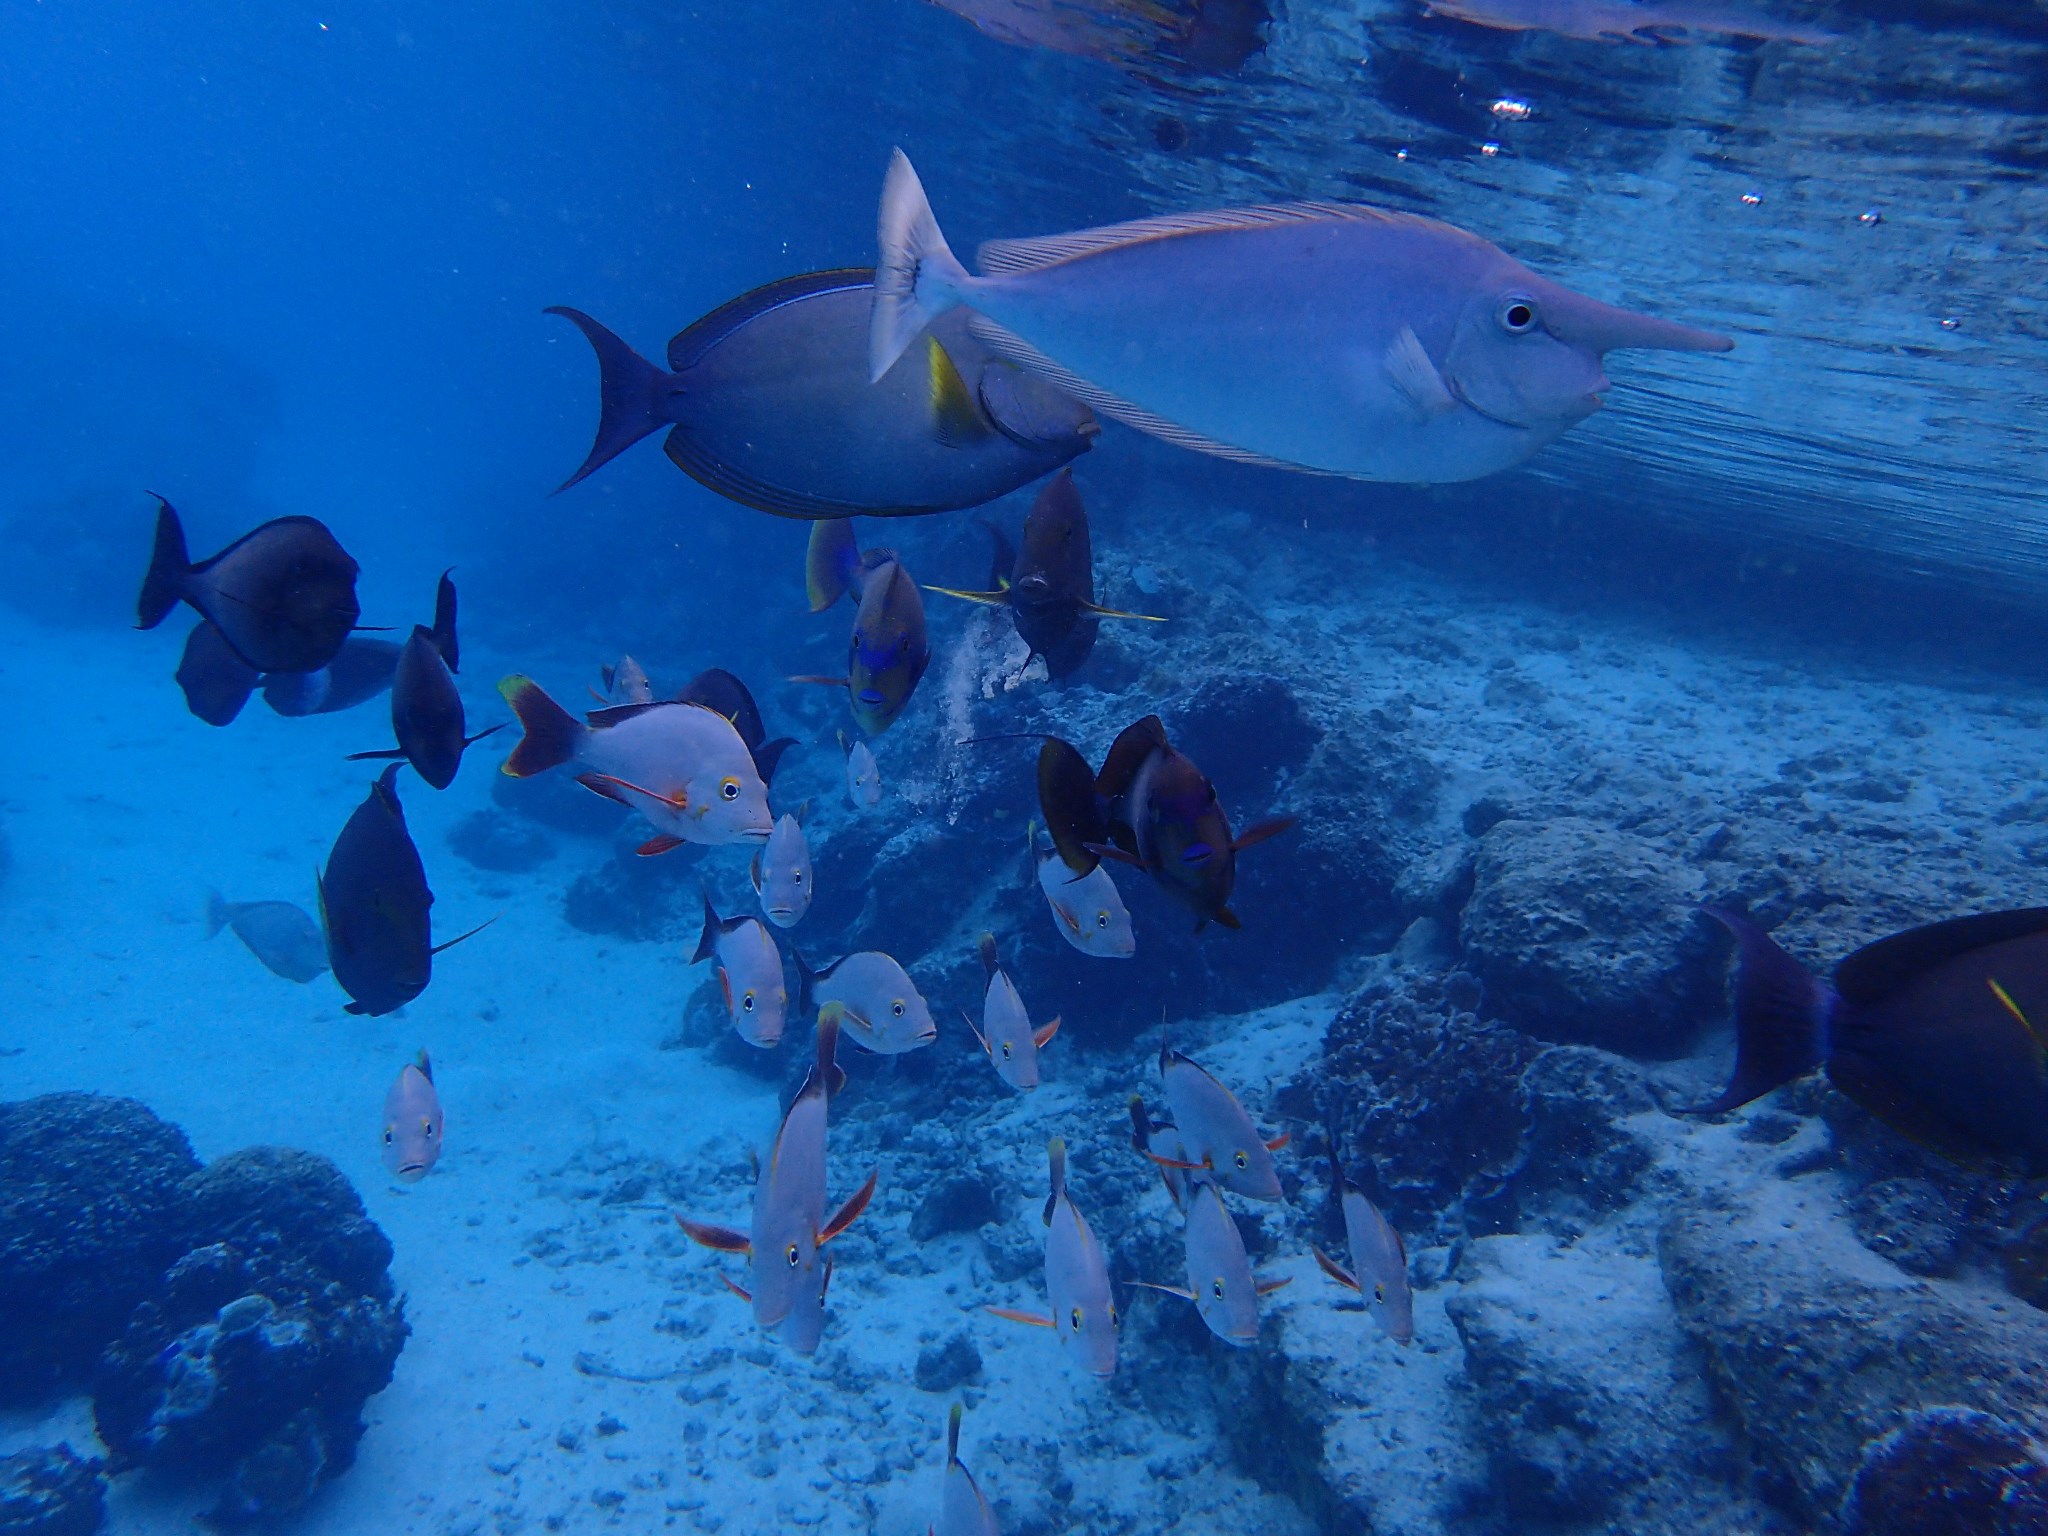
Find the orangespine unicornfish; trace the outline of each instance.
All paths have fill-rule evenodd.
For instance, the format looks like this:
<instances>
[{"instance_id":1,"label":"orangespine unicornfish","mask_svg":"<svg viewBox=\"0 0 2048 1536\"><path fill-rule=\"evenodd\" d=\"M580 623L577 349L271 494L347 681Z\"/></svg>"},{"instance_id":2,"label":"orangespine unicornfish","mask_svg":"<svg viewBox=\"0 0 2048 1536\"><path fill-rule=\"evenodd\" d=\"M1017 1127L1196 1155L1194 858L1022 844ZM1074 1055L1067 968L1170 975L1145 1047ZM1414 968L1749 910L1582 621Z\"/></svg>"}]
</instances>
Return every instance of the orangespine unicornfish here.
<instances>
[{"instance_id":1,"label":"orangespine unicornfish","mask_svg":"<svg viewBox=\"0 0 2048 1536\"><path fill-rule=\"evenodd\" d=\"M799 979L799 1010L835 1008L850 1038L872 1052L887 1055L902 1054L933 1043L938 1033L926 1002L907 972L893 957L878 951L854 952L814 971L794 949L792 953Z\"/></svg>"},{"instance_id":2,"label":"orangespine unicornfish","mask_svg":"<svg viewBox=\"0 0 2048 1536\"><path fill-rule=\"evenodd\" d=\"M571 762L581 769L577 782L640 813L658 832L637 850L644 855L662 854L686 842L715 845L767 840L773 828L765 784L753 757L730 718L696 703L668 702L613 707L594 711L581 724L529 678L515 675L503 679L498 687L526 732L501 767L509 777L528 777Z\"/></svg>"},{"instance_id":3,"label":"orangespine unicornfish","mask_svg":"<svg viewBox=\"0 0 2048 1536\"><path fill-rule=\"evenodd\" d=\"M189 557L181 522L168 501L160 497L152 556L137 603L137 628L154 629L180 601L188 603L215 627L230 650L256 673L306 673L325 667L338 654L360 615L355 586L359 568L324 525L311 517L291 516L264 523L211 558L194 564Z\"/></svg>"},{"instance_id":4,"label":"orangespine unicornfish","mask_svg":"<svg viewBox=\"0 0 2048 1536\"><path fill-rule=\"evenodd\" d=\"M1048 1143L1051 1192L1043 1212L1048 1231L1045 1255L1045 1275L1051 1317L1006 1308L988 1307L992 1314L1016 1322L1053 1329L1063 1346L1070 1346L1080 1366L1091 1374L1104 1379L1114 1374L1117 1356L1117 1316L1104 1253L1090 1227L1066 1192L1066 1142L1058 1137Z\"/></svg>"},{"instance_id":5,"label":"orangespine unicornfish","mask_svg":"<svg viewBox=\"0 0 2048 1536\"><path fill-rule=\"evenodd\" d=\"M1187 1170L1198 1170L1234 1193L1258 1200L1281 1200L1283 1192L1272 1155L1291 1139L1285 1134L1269 1140L1261 1137L1249 1116L1228 1089L1186 1055L1165 1045L1159 1060L1165 1092L1185 1155L1170 1161L1156 1148L1149 1154L1162 1165L1174 1160Z\"/></svg>"},{"instance_id":6,"label":"orangespine unicornfish","mask_svg":"<svg viewBox=\"0 0 2048 1536\"><path fill-rule=\"evenodd\" d=\"M268 970L285 979L301 983L310 982L328 970L325 941L319 927L307 913L292 903L273 900L230 904L216 891L208 896L205 921L207 939L212 939L227 926Z\"/></svg>"},{"instance_id":7,"label":"orangespine unicornfish","mask_svg":"<svg viewBox=\"0 0 2048 1536\"><path fill-rule=\"evenodd\" d=\"M754 916L719 917L708 890L703 892L704 915L701 936L691 964L715 958L724 1004L736 1033L749 1044L766 1049L775 1046L782 1036L787 1010L787 995L780 952L766 926Z\"/></svg>"},{"instance_id":8,"label":"orangespine unicornfish","mask_svg":"<svg viewBox=\"0 0 2048 1536\"><path fill-rule=\"evenodd\" d=\"M417 850L409 834L395 787L399 764L388 766L339 833L318 881L321 918L333 977L350 998L346 1012L382 1016L417 998L430 981L433 956L474 935L495 918L439 946L432 943L430 911L434 899Z\"/></svg>"},{"instance_id":9,"label":"orangespine unicornfish","mask_svg":"<svg viewBox=\"0 0 2048 1536\"><path fill-rule=\"evenodd\" d=\"M1809 973L1746 914L1710 906L1704 911L1735 936L1738 958L1735 994L1736 1065L1726 1090L1696 1113L1718 1113L1738 1108L1820 1066L1837 1088L1896 1130L1958 1161L2017 1167L2033 1176L2048 1172L2048 908L2000 911L1958 918L1902 932L1858 949L1838 964L1827 982Z\"/></svg>"},{"instance_id":10,"label":"orangespine unicornfish","mask_svg":"<svg viewBox=\"0 0 2048 1536\"><path fill-rule=\"evenodd\" d=\"M561 489L566 489L644 437L667 426L666 451L675 465L718 495L775 515L804 519L934 513L980 505L1036 480L1085 451L1100 428L1087 408L973 340L964 314L945 319L876 385L869 382L868 339L873 290L869 269L846 269L791 277L744 294L702 318L669 342L666 370L653 365L592 317L562 306L546 311L575 323L595 350L601 372L601 419L589 457Z\"/></svg>"},{"instance_id":11,"label":"orangespine unicornfish","mask_svg":"<svg viewBox=\"0 0 2048 1536\"><path fill-rule=\"evenodd\" d=\"M676 695L676 702L704 706L729 719L745 744L764 784L771 784L779 761L788 748L796 745L794 738L768 739L763 719L750 691L737 676L721 668L710 668L698 674Z\"/></svg>"},{"instance_id":12,"label":"orangespine unicornfish","mask_svg":"<svg viewBox=\"0 0 2048 1536\"><path fill-rule=\"evenodd\" d=\"M879 767L867 742L856 738L850 742L842 730L837 737L844 754L848 799L858 809L872 809L880 803L882 791Z\"/></svg>"},{"instance_id":13,"label":"orangespine unicornfish","mask_svg":"<svg viewBox=\"0 0 2048 1536\"><path fill-rule=\"evenodd\" d=\"M1060 934L1074 949L1098 958L1130 958L1137 948L1130 915L1107 868L1099 865L1081 875L1071 871L1053 846L1038 848L1035 822L1028 837L1037 880Z\"/></svg>"},{"instance_id":14,"label":"orangespine unicornfish","mask_svg":"<svg viewBox=\"0 0 2048 1536\"><path fill-rule=\"evenodd\" d=\"M1184 1231L1186 1288L1143 1282L1138 1284L1190 1300L1213 1335L1229 1344L1243 1348L1256 1342L1258 1334L1258 1299L1288 1283L1286 1278L1263 1282L1256 1279L1240 1233L1215 1184L1204 1182L1193 1187L1186 1210Z\"/></svg>"},{"instance_id":15,"label":"orangespine unicornfish","mask_svg":"<svg viewBox=\"0 0 2048 1536\"><path fill-rule=\"evenodd\" d=\"M391 689L391 714L397 749L351 754L350 760L402 759L410 763L423 780L436 789L445 789L453 781L466 748L503 728L495 725L473 736L466 734L465 712L454 676L459 658L456 624L456 591L449 573L443 572L438 587L434 626L416 626L401 651Z\"/></svg>"},{"instance_id":16,"label":"orangespine unicornfish","mask_svg":"<svg viewBox=\"0 0 2048 1536\"><path fill-rule=\"evenodd\" d=\"M1519 465L1599 408L1608 385L1602 359L1612 349L1727 352L1734 343L1720 335L1606 305L1540 276L1479 236L1423 216L1363 206L1313 202L1176 213L1051 237L983 243L977 256L984 275L970 275L949 249L908 158L894 153L880 199L870 369L879 378L935 319L966 306L976 338L1102 413L1181 447L1237 460L1384 481L1430 484L1474 479Z\"/></svg>"},{"instance_id":17,"label":"orangespine unicornfish","mask_svg":"<svg viewBox=\"0 0 2048 1536\"><path fill-rule=\"evenodd\" d=\"M879 1175L874 1174L826 1220L826 1138L829 1098L845 1080L835 1061L841 1010L830 1006L819 1013L814 1066L781 1122L767 1156L758 1165L749 1232L697 1222L677 1213L676 1220L690 1239L715 1250L743 1254L749 1259L749 1286L738 1292L750 1302L758 1325L772 1330L814 1299L822 1305L826 1278L820 1275L821 1248L846 1229L868 1205Z\"/></svg>"},{"instance_id":18,"label":"orangespine unicornfish","mask_svg":"<svg viewBox=\"0 0 2048 1536\"><path fill-rule=\"evenodd\" d=\"M949 1413L947 1437L947 1457L938 1521L929 1528L929 1536L1001 1536L993 1511L972 1475L959 1457L959 1440L964 1408L956 1401Z\"/></svg>"},{"instance_id":19,"label":"orangespine unicornfish","mask_svg":"<svg viewBox=\"0 0 2048 1536\"><path fill-rule=\"evenodd\" d=\"M382 1156L386 1169L401 1182L416 1182L434 1167L442 1152L446 1124L428 1053L422 1048L415 1063L405 1064L386 1096L383 1115Z\"/></svg>"},{"instance_id":20,"label":"orangespine unicornfish","mask_svg":"<svg viewBox=\"0 0 2048 1536\"><path fill-rule=\"evenodd\" d=\"M918 587L891 550L859 550L849 520L815 522L807 551L807 585L813 612L822 612L850 589L858 602L849 644L847 671L844 677L801 675L791 680L846 687L854 719L870 737L886 731L907 705L931 660L924 610Z\"/></svg>"},{"instance_id":21,"label":"orangespine unicornfish","mask_svg":"<svg viewBox=\"0 0 2048 1536\"><path fill-rule=\"evenodd\" d=\"M1135 1151L1153 1162L1176 1209L1185 1211L1187 1195L1191 1182L1207 1179L1208 1173L1193 1167L1177 1128L1171 1122L1153 1121L1141 1095L1132 1094L1127 1102L1133 1129L1131 1142Z\"/></svg>"},{"instance_id":22,"label":"orangespine unicornfish","mask_svg":"<svg viewBox=\"0 0 2048 1536\"><path fill-rule=\"evenodd\" d=\"M260 673L242 661L213 622L201 617L190 631L175 676L193 716L219 728L233 723L257 687L275 714L292 717L346 710L390 688L402 648L390 641L350 636L327 666L308 673Z\"/></svg>"},{"instance_id":23,"label":"orangespine unicornfish","mask_svg":"<svg viewBox=\"0 0 2048 1536\"><path fill-rule=\"evenodd\" d=\"M1049 678L1072 675L1091 653L1101 617L1164 622L1155 616L1103 607L1095 604L1091 538L1086 510L1070 470L1063 469L1043 487L1025 521L1021 546L987 591L928 586L926 590L1008 610L1017 633L1034 655L1044 658ZM1002 567L1009 544L991 524L996 543L996 565Z\"/></svg>"},{"instance_id":24,"label":"orangespine unicornfish","mask_svg":"<svg viewBox=\"0 0 2048 1536\"><path fill-rule=\"evenodd\" d=\"M787 929L797 924L809 909L814 893L814 870L802 824L808 805L807 801L794 812L781 815L765 846L752 857L749 876L764 913L777 927Z\"/></svg>"},{"instance_id":25,"label":"orangespine unicornfish","mask_svg":"<svg viewBox=\"0 0 2048 1536\"><path fill-rule=\"evenodd\" d=\"M976 1030L970 1018L967 1023L1003 1081L1012 1088L1026 1092L1034 1090L1040 1081L1038 1053L1058 1032L1060 1021L1057 1017L1035 1030L1016 986L1000 963L993 934L982 934L977 949L987 977L982 1028Z\"/></svg>"},{"instance_id":26,"label":"orangespine unicornfish","mask_svg":"<svg viewBox=\"0 0 2048 1536\"><path fill-rule=\"evenodd\" d=\"M1332 1280L1359 1293L1366 1308L1395 1343L1406 1346L1413 1340L1413 1304L1403 1240L1373 1202L1345 1176L1334 1126L1326 1132L1331 1163L1332 1192L1341 1212L1350 1264L1348 1269L1319 1248L1312 1248L1317 1263Z\"/></svg>"}]
</instances>

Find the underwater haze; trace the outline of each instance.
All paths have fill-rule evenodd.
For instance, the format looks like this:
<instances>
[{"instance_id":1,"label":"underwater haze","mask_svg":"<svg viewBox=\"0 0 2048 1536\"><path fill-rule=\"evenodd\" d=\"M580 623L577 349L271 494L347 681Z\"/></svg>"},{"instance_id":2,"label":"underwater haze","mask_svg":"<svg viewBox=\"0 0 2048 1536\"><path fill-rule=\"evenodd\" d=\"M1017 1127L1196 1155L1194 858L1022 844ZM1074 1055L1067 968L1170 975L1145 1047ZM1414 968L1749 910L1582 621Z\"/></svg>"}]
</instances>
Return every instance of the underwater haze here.
<instances>
[{"instance_id":1,"label":"underwater haze","mask_svg":"<svg viewBox=\"0 0 2048 1536\"><path fill-rule=\"evenodd\" d=\"M15 725L0 768L0 1536L252 1529L306 1536L634 1531L1295 1536L2048 1536L2048 297L2048 14L2037 0L863 0L785 4L14 4L0 6L0 681Z\"/></svg>"}]
</instances>

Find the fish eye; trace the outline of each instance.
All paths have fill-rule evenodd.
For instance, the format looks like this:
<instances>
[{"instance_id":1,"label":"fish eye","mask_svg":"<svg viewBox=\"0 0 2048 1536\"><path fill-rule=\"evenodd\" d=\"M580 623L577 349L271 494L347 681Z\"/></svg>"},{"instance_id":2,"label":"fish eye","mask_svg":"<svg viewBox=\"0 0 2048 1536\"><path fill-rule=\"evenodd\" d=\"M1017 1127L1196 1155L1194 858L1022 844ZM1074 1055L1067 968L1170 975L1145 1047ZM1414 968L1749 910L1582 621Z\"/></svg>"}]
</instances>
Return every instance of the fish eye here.
<instances>
[{"instance_id":1,"label":"fish eye","mask_svg":"<svg viewBox=\"0 0 2048 1536\"><path fill-rule=\"evenodd\" d=\"M421 1123L422 1132L426 1136L430 1138L434 1135L434 1127L430 1120L423 1119Z\"/></svg>"},{"instance_id":2,"label":"fish eye","mask_svg":"<svg viewBox=\"0 0 2048 1536\"><path fill-rule=\"evenodd\" d=\"M1497 315L1501 328L1512 335L1523 335L1534 329L1538 320L1534 301L1526 296L1513 295L1503 301Z\"/></svg>"},{"instance_id":3,"label":"fish eye","mask_svg":"<svg viewBox=\"0 0 2048 1536\"><path fill-rule=\"evenodd\" d=\"M1386 1296L1385 1288L1384 1284L1375 1284L1374 1297L1376 1302L1384 1303Z\"/></svg>"},{"instance_id":4,"label":"fish eye","mask_svg":"<svg viewBox=\"0 0 2048 1536\"><path fill-rule=\"evenodd\" d=\"M1071 1323L1073 1328L1077 1333L1082 1330L1084 1319L1083 1309L1077 1306L1071 1311Z\"/></svg>"},{"instance_id":5,"label":"fish eye","mask_svg":"<svg viewBox=\"0 0 2048 1536\"><path fill-rule=\"evenodd\" d=\"M1219 1277L1212 1282L1212 1293L1215 1298L1220 1300L1225 1298L1225 1281Z\"/></svg>"},{"instance_id":6,"label":"fish eye","mask_svg":"<svg viewBox=\"0 0 2048 1536\"><path fill-rule=\"evenodd\" d=\"M800 1261L800 1254L798 1246L792 1243L786 1250L786 1259L791 1268L798 1268Z\"/></svg>"},{"instance_id":7,"label":"fish eye","mask_svg":"<svg viewBox=\"0 0 2048 1536\"><path fill-rule=\"evenodd\" d=\"M793 872L793 883L800 886L803 882L804 877L801 871Z\"/></svg>"},{"instance_id":8,"label":"fish eye","mask_svg":"<svg viewBox=\"0 0 2048 1536\"><path fill-rule=\"evenodd\" d=\"M1249 1163L1249 1156L1245 1151L1241 1150L1234 1154L1234 1164L1240 1171L1248 1169Z\"/></svg>"},{"instance_id":9,"label":"fish eye","mask_svg":"<svg viewBox=\"0 0 2048 1536\"><path fill-rule=\"evenodd\" d=\"M1109 925L1110 919L1109 914L1106 910L1099 910L1097 914L1097 923L1099 928L1106 929Z\"/></svg>"},{"instance_id":10,"label":"fish eye","mask_svg":"<svg viewBox=\"0 0 2048 1536\"><path fill-rule=\"evenodd\" d=\"M723 798L728 801L735 801L740 796L740 783L736 777L728 776L721 781L720 792Z\"/></svg>"},{"instance_id":11,"label":"fish eye","mask_svg":"<svg viewBox=\"0 0 2048 1536\"><path fill-rule=\"evenodd\" d=\"M743 995L742 1010L750 1013L755 1007L755 994L750 991Z\"/></svg>"},{"instance_id":12,"label":"fish eye","mask_svg":"<svg viewBox=\"0 0 2048 1536\"><path fill-rule=\"evenodd\" d=\"M1006 1041L1001 1045L1002 1054L1005 1059L1010 1059L1013 1053L1011 1043Z\"/></svg>"},{"instance_id":13,"label":"fish eye","mask_svg":"<svg viewBox=\"0 0 2048 1536\"><path fill-rule=\"evenodd\" d=\"M906 1005L902 1000L898 999L893 1002L892 1007L892 1014L896 1017L903 1017L906 1012Z\"/></svg>"},{"instance_id":14,"label":"fish eye","mask_svg":"<svg viewBox=\"0 0 2048 1536\"><path fill-rule=\"evenodd\" d=\"M395 1139L395 1134L392 1129L387 1128L383 1135L383 1140L386 1145L390 1145L394 1143Z\"/></svg>"}]
</instances>

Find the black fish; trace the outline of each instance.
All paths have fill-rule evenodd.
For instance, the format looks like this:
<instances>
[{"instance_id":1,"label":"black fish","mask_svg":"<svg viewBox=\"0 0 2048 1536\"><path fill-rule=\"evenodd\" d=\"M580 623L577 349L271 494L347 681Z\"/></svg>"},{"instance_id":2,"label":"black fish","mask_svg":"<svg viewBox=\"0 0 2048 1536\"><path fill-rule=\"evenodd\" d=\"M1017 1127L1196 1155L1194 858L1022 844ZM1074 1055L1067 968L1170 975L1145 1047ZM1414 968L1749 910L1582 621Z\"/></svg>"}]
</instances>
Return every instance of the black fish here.
<instances>
[{"instance_id":1,"label":"black fish","mask_svg":"<svg viewBox=\"0 0 2048 1536\"><path fill-rule=\"evenodd\" d=\"M1047 738L1041 749L1038 775L1041 813L1063 861L1082 875L1104 857L1139 867L1197 917L1197 932L1211 920L1234 929L1241 925L1227 904L1234 888L1236 854L1293 826L1295 817L1269 818L1234 836L1210 782L1192 761L1172 747L1157 716L1149 716L1120 732L1100 770L1091 776L1080 752L1056 738Z\"/></svg>"},{"instance_id":2,"label":"black fish","mask_svg":"<svg viewBox=\"0 0 2048 1536\"><path fill-rule=\"evenodd\" d=\"M677 696L677 702L698 704L711 709L731 721L753 758L764 785L771 784L780 756L796 743L794 738L767 739L763 718L750 692L741 680L725 669L710 668L694 677Z\"/></svg>"},{"instance_id":3,"label":"black fish","mask_svg":"<svg viewBox=\"0 0 2048 1536\"><path fill-rule=\"evenodd\" d=\"M224 727L236 719L253 691L260 685L267 703L277 715L297 716L338 711L362 703L389 688L402 647L386 640L351 637L328 666L310 673L258 673L242 661L211 621L201 618L190 633L175 675L192 714L209 724Z\"/></svg>"},{"instance_id":4,"label":"black fish","mask_svg":"<svg viewBox=\"0 0 2048 1536\"><path fill-rule=\"evenodd\" d=\"M823 612L851 587L858 601L850 642L846 677L803 676L791 680L847 687L853 716L869 736L879 735L902 713L931 660L924 610L917 585L891 550L859 550L849 520L818 521L813 524L807 551L807 585L813 612Z\"/></svg>"},{"instance_id":5,"label":"black fish","mask_svg":"<svg viewBox=\"0 0 2048 1536\"><path fill-rule=\"evenodd\" d=\"M1000 530L988 524L996 546L990 590L976 591L929 586L928 590L1010 610L1015 629L1034 654L1044 657L1049 677L1062 678L1076 671L1091 652L1101 617L1162 621L1156 617L1100 607L1094 601L1091 536L1087 512L1070 470L1063 470L1043 487L1024 523L1021 548L1014 555Z\"/></svg>"},{"instance_id":6,"label":"black fish","mask_svg":"<svg viewBox=\"0 0 2048 1536\"><path fill-rule=\"evenodd\" d=\"M318 885L329 963L337 982L351 999L345 1011L361 1015L386 1015L420 995L430 980L433 955L471 936L487 923L439 946L432 944L430 914L433 898L419 854L409 834L395 787L399 765L394 763L385 770L337 837Z\"/></svg>"},{"instance_id":7,"label":"black fish","mask_svg":"<svg viewBox=\"0 0 2048 1536\"><path fill-rule=\"evenodd\" d=\"M453 674L459 653L456 626L456 594L450 575L444 572L438 584L434 627L416 626L399 656L391 692L393 732L399 744L396 749L350 754L350 760L401 758L409 762L431 787L444 790L455 779L465 748L503 728L496 725L474 736L467 736L465 712Z\"/></svg>"},{"instance_id":8,"label":"black fish","mask_svg":"<svg viewBox=\"0 0 2048 1536\"><path fill-rule=\"evenodd\" d=\"M1733 1110L1823 1064L1833 1085L1894 1128L1958 1160L2016 1163L2035 1175L2048 1171L2048 908L1992 912L1909 930L1856 950L1836 966L1830 983L1810 974L1750 918L1723 908L1703 909L1736 937L1739 961L1735 990L1736 1068L1726 1091L1696 1113Z\"/></svg>"},{"instance_id":9,"label":"black fish","mask_svg":"<svg viewBox=\"0 0 2048 1536\"><path fill-rule=\"evenodd\" d=\"M298 515L263 524L209 560L191 564L178 515L160 496L153 556L138 599L138 628L154 629L182 599L215 624L228 646L248 666L259 672L312 672L327 665L340 650L359 614L355 585L359 567L318 520Z\"/></svg>"},{"instance_id":10,"label":"black fish","mask_svg":"<svg viewBox=\"0 0 2048 1536\"><path fill-rule=\"evenodd\" d=\"M602 414L595 444L564 490L646 435L670 425L665 450L680 468L719 495L776 515L806 519L931 513L980 505L1043 476L1086 450L1099 429L1088 408L990 352L956 315L935 321L924 344L876 384L869 383L868 335L873 293L871 270L848 269L792 277L745 294L707 315L670 341L667 372L651 364L591 317L561 306L547 310L575 323L595 348L601 367Z\"/></svg>"},{"instance_id":11,"label":"black fish","mask_svg":"<svg viewBox=\"0 0 2048 1536\"><path fill-rule=\"evenodd\" d=\"M190 632L174 676L183 691L190 713L212 726L225 727L237 717L257 685L263 681L263 674L248 666L227 642L218 627L202 617Z\"/></svg>"}]
</instances>

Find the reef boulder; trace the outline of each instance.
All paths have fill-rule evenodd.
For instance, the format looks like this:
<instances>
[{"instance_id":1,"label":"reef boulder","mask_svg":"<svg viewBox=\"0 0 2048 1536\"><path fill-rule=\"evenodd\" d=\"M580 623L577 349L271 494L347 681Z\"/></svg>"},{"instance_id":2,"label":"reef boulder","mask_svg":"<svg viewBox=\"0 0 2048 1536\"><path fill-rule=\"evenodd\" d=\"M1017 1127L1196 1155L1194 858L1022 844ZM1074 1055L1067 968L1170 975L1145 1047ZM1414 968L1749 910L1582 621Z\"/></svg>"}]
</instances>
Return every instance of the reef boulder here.
<instances>
[{"instance_id":1,"label":"reef boulder","mask_svg":"<svg viewBox=\"0 0 2048 1536\"><path fill-rule=\"evenodd\" d=\"M2048 1444L1996 1415L1963 1408L1936 1407L1917 1413L1869 1447L1844 1511L1843 1524L1850 1536L2034 1536L2048 1529Z\"/></svg>"},{"instance_id":2,"label":"reef boulder","mask_svg":"<svg viewBox=\"0 0 2048 1536\"><path fill-rule=\"evenodd\" d=\"M98 1462L77 1457L67 1445L0 1456L0 1536L92 1536L104 1521L105 1482Z\"/></svg>"}]
</instances>

